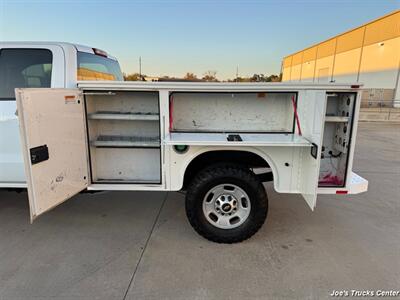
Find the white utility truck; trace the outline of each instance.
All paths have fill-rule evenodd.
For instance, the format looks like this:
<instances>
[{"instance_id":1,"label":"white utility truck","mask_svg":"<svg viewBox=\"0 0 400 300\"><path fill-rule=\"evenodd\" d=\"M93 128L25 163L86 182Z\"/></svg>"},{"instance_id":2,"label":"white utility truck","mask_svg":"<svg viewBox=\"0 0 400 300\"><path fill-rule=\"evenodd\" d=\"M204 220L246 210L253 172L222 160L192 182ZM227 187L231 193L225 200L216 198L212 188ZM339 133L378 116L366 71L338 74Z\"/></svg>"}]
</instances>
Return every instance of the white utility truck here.
<instances>
[{"instance_id":1,"label":"white utility truck","mask_svg":"<svg viewBox=\"0 0 400 300\"><path fill-rule=\"evenodd\" d=\"M252 236L264 224L268 207L266 193L262 183L272 179L276 192L301 194L312 210L316 204L317 194L354 194L366 191L369 182L352 172L352 168L360 101L359 85L341 84L297 84L277 83L271 84L110 82L81 82L74 89L17 89L16 93L31 215L33 219L83 190L186 191L186 211L190 223L199 234L212 241L226 243L239 242Z\"/></svg>"},{"instance_id":2,"label":"white utility truck","mask_svg":"<svg viewBox=\"0 0 400 300\"><path fill-rule=\"evenodd\" d=\"M26 181L21 150L18 123L18 118L16 114L15 88L77 88L77 80L124 80L117 60L101 50L81 45L55 42L0 42L0 188L26 188Z\"/></svg>"}]
</instances>

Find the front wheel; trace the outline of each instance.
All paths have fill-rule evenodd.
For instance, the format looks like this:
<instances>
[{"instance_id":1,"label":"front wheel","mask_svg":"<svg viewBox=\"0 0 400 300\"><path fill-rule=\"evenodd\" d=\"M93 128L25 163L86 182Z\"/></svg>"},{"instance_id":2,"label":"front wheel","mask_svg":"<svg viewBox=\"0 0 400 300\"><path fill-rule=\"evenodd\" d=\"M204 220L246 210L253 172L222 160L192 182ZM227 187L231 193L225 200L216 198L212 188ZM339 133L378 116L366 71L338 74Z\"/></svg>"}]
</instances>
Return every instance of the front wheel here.
<instances>
[{"instance_id":1,"label":"front wheel","mask_svg":"<svg viewBox=\"0 0 400 300\"><path fill-rule=\"evenodd\" d=\"M256 233L265 221L267 215L268 205L267 197L263 185L259 181L253 172L243 167L234 165L222 165L208 167L197 174L188 187L186 197L186 212L190 223L195 230L205 238L218 243L231 243L240 242L249 238Z\"/></svg>"}]
</instances>

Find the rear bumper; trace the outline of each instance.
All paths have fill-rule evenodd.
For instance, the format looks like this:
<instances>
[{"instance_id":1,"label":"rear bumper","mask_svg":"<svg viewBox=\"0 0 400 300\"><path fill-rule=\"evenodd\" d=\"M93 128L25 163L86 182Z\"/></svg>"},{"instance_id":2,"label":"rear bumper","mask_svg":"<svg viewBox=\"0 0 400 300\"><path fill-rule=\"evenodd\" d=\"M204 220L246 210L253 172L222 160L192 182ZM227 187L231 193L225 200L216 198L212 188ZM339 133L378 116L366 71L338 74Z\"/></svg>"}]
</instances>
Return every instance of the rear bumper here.
<instances>
[{"instance_id":1,"label":"rear bumper","mask_svg":"<svg viewBox=\"0 0 400 300\"><path fill-rule=\"evenodd\" d=\"M357 194L368 191L368 181L362 177L353 172L351 173L351 177L350 179L347 187L339 188L318 188L318 194Z\"/></svg>"}]
</instances>

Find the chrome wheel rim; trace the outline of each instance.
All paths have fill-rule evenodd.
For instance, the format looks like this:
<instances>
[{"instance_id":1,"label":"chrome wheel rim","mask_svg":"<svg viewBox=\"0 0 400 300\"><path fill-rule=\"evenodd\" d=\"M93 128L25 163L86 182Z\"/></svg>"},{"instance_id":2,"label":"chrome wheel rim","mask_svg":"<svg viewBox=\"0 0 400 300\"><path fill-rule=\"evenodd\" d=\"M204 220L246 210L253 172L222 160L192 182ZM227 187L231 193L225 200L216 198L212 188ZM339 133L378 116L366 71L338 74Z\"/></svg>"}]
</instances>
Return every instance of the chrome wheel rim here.
<instances>
[{"instance_id":1,"label":"chrome wheel rim","mask_svg":"<svg viewBox=\"0 0 400 300\"><path fill-rule=\"evenodd\" d=\"M204 197L202 207L204 215L209 223L218 228L225 229L232 229L237 227L244 223L249 216L251 209L251 202L246 192L235 184L221 184L212 188Z\"/></svg>"}]
</instances>

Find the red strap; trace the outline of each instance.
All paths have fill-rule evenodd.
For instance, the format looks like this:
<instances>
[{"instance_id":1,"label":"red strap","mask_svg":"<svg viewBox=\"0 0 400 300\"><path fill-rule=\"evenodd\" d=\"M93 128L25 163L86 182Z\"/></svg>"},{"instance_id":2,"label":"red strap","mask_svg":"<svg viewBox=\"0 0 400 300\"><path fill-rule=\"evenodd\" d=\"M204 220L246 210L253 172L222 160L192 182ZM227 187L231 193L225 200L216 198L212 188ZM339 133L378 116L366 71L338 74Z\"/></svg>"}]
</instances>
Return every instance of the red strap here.
<instances>
[{"instance_id":1,"label":"red strap","mask_svg":"<svg viewBox=\"0 0 400 300\"><path fill-rule=\"evenodd\" d=\"M292 103L294 111L294 113L297 125L299 135L301 136L302 134L301 130L300 123L297 111L297 106L295 100L295 96L292 96Z\"/></svg>"}]
</instances>

